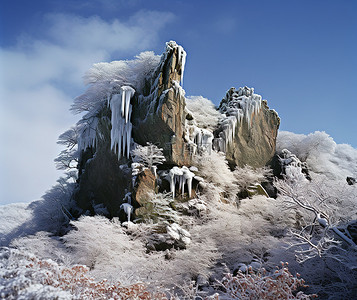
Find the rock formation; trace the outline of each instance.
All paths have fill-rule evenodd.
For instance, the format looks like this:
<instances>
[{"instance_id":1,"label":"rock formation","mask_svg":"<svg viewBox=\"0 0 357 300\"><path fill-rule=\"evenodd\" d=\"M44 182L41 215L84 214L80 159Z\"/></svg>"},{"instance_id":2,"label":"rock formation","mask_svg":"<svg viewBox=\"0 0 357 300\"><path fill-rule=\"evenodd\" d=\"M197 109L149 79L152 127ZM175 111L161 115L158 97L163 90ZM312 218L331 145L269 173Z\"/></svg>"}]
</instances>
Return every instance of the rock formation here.
<instances>
[{"instance_id":1,"label":"rock formation","mask_svg":"<svg viewBox=\"0 0 357 300\"><path fill-rule=\"evenodd\" d=\"M175 197L189 197L196 194L194 190L191 195L192 178L196 175L186 168L192 166L196 155L209 154L213 151L223 151L231 165L262 167L270 162L275 152L275 142L280 120L276 112L269 109L266 102L250 88L230 89L217 110L212 106L210 112L216 121L210 120L210 126L202 127L202 122L195 122L195 115L186 108L185 94L182 85L186 54L182 47L171 41L166 45L166 49L160 59L149 54L141 60L133 62L134 70L143 69L148 74L118 74L112 71L116 62L95 67L91 88L77 100L77 107L87 107L83 100L90 102L88 112L78 124L79 131L78 146L80 152L78 185L73 197L81 209L94 215L98 209L110 216L126 215L121 210L126 195L131 192L134 208L145 210L152 194L166 185L171 188L165 192L174 192ZM148 143L162 149L166 161L161 167L168 175L162 179L158 177L155 169L142 165L138 174L134 176L133 157L132 149ZM168 176L178 169L183 175ZM128 71L130 62L126 62Z\"/></svg>"},{"instance_id":2,"label":"rock formation","mask_svg":"<svg viewBox=\"0 0 357 300\"><path fill-rule=\"evenodd\" d=\"M227 160L233 165L243 166L248 165L255 167L262 167L270 163L275 153L276 139L280 123L280 119L275 111L269 109L266 100L262 100L261 96L254 93L254 88L245 87L237 89L231 88L221 102L219 108L222 113L226 115L221 124L219 129L215 132L216 139L214 140L215 148L226 153Z\"/></svg>"}]
</instances>

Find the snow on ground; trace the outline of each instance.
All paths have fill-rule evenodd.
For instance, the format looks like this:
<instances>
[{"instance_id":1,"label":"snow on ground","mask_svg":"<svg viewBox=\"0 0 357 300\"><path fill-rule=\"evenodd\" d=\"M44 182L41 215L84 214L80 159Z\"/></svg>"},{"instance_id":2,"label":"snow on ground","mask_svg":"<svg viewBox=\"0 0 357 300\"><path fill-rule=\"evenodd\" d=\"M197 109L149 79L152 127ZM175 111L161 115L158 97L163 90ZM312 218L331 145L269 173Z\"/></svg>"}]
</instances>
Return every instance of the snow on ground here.
<instances>
[{"instance_id":1,"label":"snow on ground","mask_svg":"<svg viewBox=\"0 0 357 300\"><path fill-rule=\"evenodd\" d=\"M24 223L28 221L33 217L32 210L28 208L29 203L16 203L0 206L0 246L6 242L6 236L10 234L18 228Z\"/></svg>"}]
</instances>

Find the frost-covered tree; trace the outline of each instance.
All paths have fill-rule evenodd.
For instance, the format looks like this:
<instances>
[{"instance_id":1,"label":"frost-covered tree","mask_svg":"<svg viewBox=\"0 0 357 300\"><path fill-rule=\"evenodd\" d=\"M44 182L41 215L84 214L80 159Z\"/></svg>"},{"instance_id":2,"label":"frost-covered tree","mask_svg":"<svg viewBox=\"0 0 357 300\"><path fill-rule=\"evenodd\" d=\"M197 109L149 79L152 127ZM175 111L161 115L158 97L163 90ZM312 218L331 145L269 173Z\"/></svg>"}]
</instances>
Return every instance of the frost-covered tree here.
<instances>
[{"instance_id":1,"label":"frost-covered tree","mask_svg":"<svg viewBox=\"0 0 357 300\"><path fill-rule=\"evenodd\" d=\"M89 85L87 91L82 95L75 99L71 109L74 113L88 112L92 112L97 109L99 103L105 102L110 94L119 91L120 87L125 86L131 86L136 90L140 91L145 78L151 73L153 72L160 62L160 56L155 55L153 52L149 51L140 54L132 60L127 60L115 61L108 63L100 63L94 64L92 68L85 74L84 78L85 84Z\"/></svg>"},{"instance_id":2,"label":"frost-covered tree","mask_svg":"<svg viewBox=\"0 0 357 300\"><path fill-rule=\"evenodd\" d=\"M156 176L156 171L157 165L159 165L165 162L166 160L164 155L163 154L163 149L158 147L155 145L151 143L147 142L147 146L145 146L137 145L136 148L131 151L132 158L135 163L137 163L141 164L150 169L154 171L154 172Z\"/></svg>"},{"instance_id":3,"label":"frost-covered tree","mask_svg":"<svg viewBox=\"0 0 357 300\"><path fill-rule=\"evenodd\" d=\"M78 148L77 146L79 137L78 126L73 126L68 130L61 134L58 139L57 143L66 147L65 149L61 151L57 158L55 158L55 162L56 168L60 170L64 170L75 169L77 166L79 157Z\"/></svg>"},{"instance_id":4,"label":"frost-covered tree","mask_svg":"<svg viewBox=\"0 0 357 300\"><path fill-rule=\"evenodd\" d=\"M247 165L243 167L236 167L233 173L236 179L236 182L240 189L241 190L247 190L249 187L254 186L268 180L272 177L272 171L269 167L255 168Z\"/></svg>"},{"instance_id":5,"label":"frost-covered tree","mask_svg":"<svg viewBox=\"0 0 357 300\"><path fill-rule=\"evenodd\" d=\"M357 268L357 246L349 234L347 228L348 222L357 218L357 213L355 209L357 202L357 191L356 187L330 180L323 176L315 176L311 182L305 179L299 168L291 168L288 176L281 180L276 180L275 185L286 209L290 209L301 211L297 229L292 228L290 232L293 239L290 243L291 247L295 248L298 261L304 262L316 256L330 257L342 263L347 264L352 268Z\"/></svg>"}]
</instances>

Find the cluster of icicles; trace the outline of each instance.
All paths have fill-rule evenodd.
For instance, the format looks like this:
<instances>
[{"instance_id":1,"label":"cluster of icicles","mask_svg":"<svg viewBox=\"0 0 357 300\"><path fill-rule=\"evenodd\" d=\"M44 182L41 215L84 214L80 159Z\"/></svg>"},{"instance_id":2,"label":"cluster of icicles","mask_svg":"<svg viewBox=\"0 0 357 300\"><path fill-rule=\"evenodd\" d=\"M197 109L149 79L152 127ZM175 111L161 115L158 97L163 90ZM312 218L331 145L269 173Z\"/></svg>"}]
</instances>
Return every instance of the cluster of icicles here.
<instances>
[{"instance_id":1,"label":"cluster of icicles","mask_svg":"<svg viewBox=\"0 0 357 300\"><path fill-rule=\"evenodd\" d=\"M130 102L131 97L134 95L135 91L131 86L122 86L119 93L108 96L108 105L111 109L112 113L111 120L112 127L111 132L111 149L118 155L118 159L125 155L129 158L130 152L131 139L132 125L130 121L132 110L132 106ZM96 147L98 137L101 137L101 133L99 129L98 131L99 119L97 116L97 111L95 111L86 115L82 120L82 128L79 136L78 147L80 151L90 147Z\"/></svg>"},{"instance_id":2,"label":"cluster of icicles","mask_svg":"<svg viewBox=\"0 0 357 300\"><path fill-rule=\"evenodd\" d=\"M130 102L131 97L134 95L135 91L132 87L128 86L121 86L119 94L114 94L108 99L108 103L111 109L112 113L111 121L112 123L111 136L111 149L117 153L119 159L126 154L127 158L129 158L131 141L132 124L130 121L132 110L132 106Z\"/></svg>"},{"instance_id":3,"label":"cluster of icicles","mask_svg":"<svg viewBox=\"0 0 357 300\"><path fill-rule=\"evenodd\" d=\"M179 185L179 190L181 191L182 195L184 195L185 189L185 184L187 185L188 193L189 197L191 197L192 189L192 180L195 175L194 173L189 170L185 165L181 168L180 168L176 166L170 170L168 175L167 177L170 183L170 190L174 199L175 195L175 191L177 182Z\"/></svg>"}]
</instances>

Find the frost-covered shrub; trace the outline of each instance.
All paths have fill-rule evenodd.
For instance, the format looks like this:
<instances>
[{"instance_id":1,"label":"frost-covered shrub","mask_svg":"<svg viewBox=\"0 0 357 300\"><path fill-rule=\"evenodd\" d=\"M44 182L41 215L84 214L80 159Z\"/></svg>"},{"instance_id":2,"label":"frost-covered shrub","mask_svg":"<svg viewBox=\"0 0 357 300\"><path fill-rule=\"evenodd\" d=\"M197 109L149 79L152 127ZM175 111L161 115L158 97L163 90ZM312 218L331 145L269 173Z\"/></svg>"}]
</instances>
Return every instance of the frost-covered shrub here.
<instances>
[{"instance_id":1,"label":"frost-covered shrub","mask_svg":"<svg viewBox=\"0 0 357 300\"><path fill-rule=\"evenodd\" d=\"M351 146L346 144L336 144L330 136L324 132L317 131L306 135L293 133L285 131L279 131L277 139L277 151L280 152L284 149L287 149L297 156L301 161L306 162L313 172L324 174L330 178L337 179L341 179L345 180L347 176L355 177L357 174L357 149L355 149Z\"/></svg>"},{"instance_id":2,"label":"frost-covered shrub","mask_svg":"<svg viewBox=\"0 0 357 300\"><path fill-rule=\"evenodd\" d=\"M73 217L71 212L76 206L72 198L72 194L75 187L76 171L66 173L66 177L60 177L54 186L42 196L43 200L32 202L31 205L36 214L36 220L33 221L38 224L39 229L56 233L60 233Z\"/></svg>"},{"instance_id":3,"label":"frost-covered shrub","mask_svg":"<svg viewBox=\"0 0 357 300\"><path fill-rule=\"evenodd\" d=\"M100 216L91 217L85 216L76 221L70 222L76 228L63 237L66 246L70 248L75 263L87 265L91 268L96 276L107 276L104 274L120 273L118 268L125 270L125 274L120 275L120 281L126 284L134 283L136 278L126 278L128 274L135 273L136 265L145 263L145 250L141 242L133 240L126 233L118 220L114 219L111 221L104 217Z\"/></svg>"},{"instance_id":4,"label":"frost-covered shrub","mask_svg":"<svg viewBox=\"0 0 357 300\"><path fill-rule=\"evenodd\" d=\"M222 257L220 261L227 265L233 271L237 262L243 262L248 264L255 258L261 258L268 253L270 249L275 248L282 247L282 242L278 239L282 234L286 224L284 219L277 217L279 210L276 206L276 201L262 196L255 196L251 199L243 199L238 209L235 205L219 203L220 205L210 209L210 213L205 222L190 229L193 241L198 241L203 238L207 238L215 242L218 251ZM217 264L215 269L216 277L225 271Z\"/></svg>"},{"instance_id":5,"label":"frost-covered shrub","mask_svg":"<svg viewBox=\"0 0 357 300\"><path fill-rule=\"evenodd\" d=\"M245 190L249 187L253 185L259 184L266 181L271 177L272 177L272 171L271 169L267 167L259 168L254 168L247 165L243 167L237 167L234 171L234 175L236 179L236 182L239 187L240 190Z\"/></svg>"},{"instance_id":6,"label":"frost-covered shrub","mask_svg":"<svg viewBox=\"0 0 357 300\"><path fill-rule=\"evenodd\" d=\"M55 164L57 169L62 170L67 170L76 168L78 163L79 155L77 144L78 144L79 132L80 127L76 126L72 126L71 128L60 135L58 139L57 143L66 147L65 149L61 151L57 158L55 158Z\"/></svg>"},{"instance_id":7,"label":"frost-covered shrub","mask_svg":"<svg viewBox=\"0 0 357 300\"><path fill-rule=\"evenodd\" d=\"M66 267L51 260L46 260L40 259L34 255L13 249L9 248L1 249L0 256L0 297L7 299L69 299L87 299L91 300L98 299L115 299L119 300L128 299L167 299L163 293L153 293L147 290L146 284L141 283L137 283L127 286L123 286L120 282L110 283L107 280L97 281L90 276L88 267L81 265L75 265L70 267Z\"/></svg>"},{"instance_id":8,"label":"frost-covered shrub","mask_svg":"<svg viewBox=\"0 0 357 300\"><path fill-rule=\"evenodd\" d=\"M42 259L51 259L55 261L66 265L70 265L73 260L70 253L68 253L63 243L59 237L53 235L48 232L40 231L35 234L22 237L18 237L11 241L10 246L19 250L24 253L30 253Z\"/></svg>"},{"instance_id":9,"label":"frost-covered shrub","mask_svg":"<svg viewBox=\"0 0 357 300\"><path fill-rule=\"evenodd\" d=\"M290 177L284 180L276 180L275 185L279 193L279 198L282 202L282 208L299 211L299 220L296 227L290 229L292 239L289 243L291 248L295 250L298 261L303 262L310 260L316 256L332 257L340 262L353 268L357 268L356 253L357 247L347 230L347 226L348 222L357 219L357 213L355 209L357 203L357 186L348 186L346 182L342 185L335 181L327 179L324 175L314 175L311 182L302 177Z\"/></svg>"},{"instance_id":10,"label":"frost-covered shrub","mask_svg":"<svg viewBox=\"0 0 357 300\"><path fill-rule=\"evenodd\" d=\"M191 96L186 99L186 106L193 117L195 121L197 126L201 128L206 128L212 131L217 127L219 121L222 117L221 113L219 112L211 101L201 96Z\"/></svg>"},{"instance_id":11,"label":"frost-covered shrub","mask_svg":"<svg viewBox=\"0 0 357 300\"><path fill-rule=\"evenodd\" d=\"M234 198L234 197L238 191L238 187L236 183L236 179L233 173L230 169L223 153L218 153L213 150L210 155L207 154L196 158L199 171L199 175L203 177L207 182L211 183L220 188L228 194L228 198Z\"/></svg>"},{"instance_id":12,"label":"frost-covered shrub","mask_svg":"<svg viewBox=\"0 0 357 300\"><path fill-rule=\"evenodd\" d=\"M225 289L225 293L232 299L246 300L255 299L264 299L268 300L283 299L311 299L318 296L316 295L308 295L301 291L296 291L301 287L306 287L304 279L299 278L300 275L293 276L288 269L287 264L282 264L283 265L273 273L269 273L263 268L259 269L256 273L250 268L248 272L244 273L240 271L234 277L231 273L227 273L223 279L218 283Z\"/></svg>"},{"instance_id":13,"label":"frost-covered shrub","mask_svg":"<svg viewBox=\"0 0 357 300\"><path fill-rule=\"evenodd\" d=\"M174 209L172 205L174 201L170 192L165 194L161 193L156 194L152 192L149 196L150 200L143 206L137 209L136 212L139 221L158 223L162 223L166 224L168 223L179 222L181 218L179 212Z\"/></svg>"}]
</instances>

